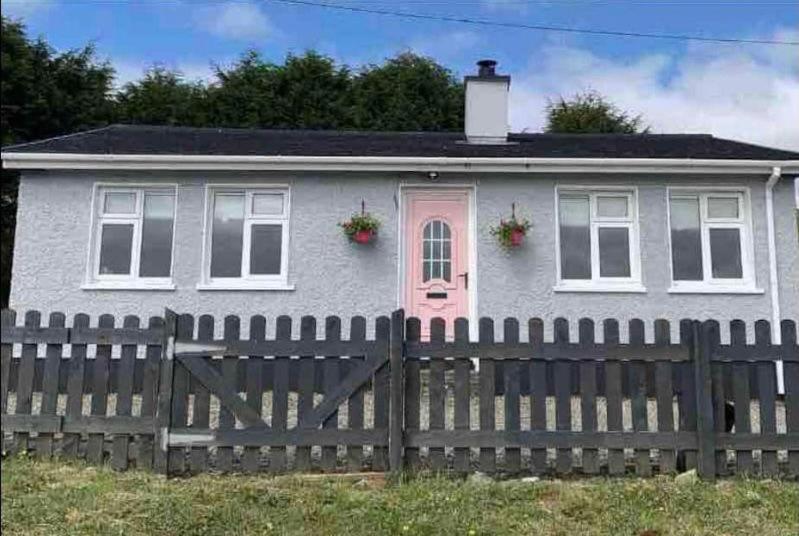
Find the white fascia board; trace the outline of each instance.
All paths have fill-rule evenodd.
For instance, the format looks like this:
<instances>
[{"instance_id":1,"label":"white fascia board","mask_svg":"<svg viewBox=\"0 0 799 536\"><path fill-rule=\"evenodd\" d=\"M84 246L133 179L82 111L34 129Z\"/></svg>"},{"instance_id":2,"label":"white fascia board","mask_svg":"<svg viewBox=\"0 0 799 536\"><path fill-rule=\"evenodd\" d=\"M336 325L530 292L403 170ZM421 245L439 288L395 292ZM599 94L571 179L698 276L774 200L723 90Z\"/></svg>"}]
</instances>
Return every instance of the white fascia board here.
<instances>
[{"instance_id":1,"label":"white fascia board","mask_svg":"<svg viewBox=\"0 0 799 536\"><path fill-rule=\"evenodd\" d=\"M402 157L328 156L235 156L225 155L73 154L4 152L2 157L5 167L11 169L81 169L142 170L265 171L374 171L437 172L456 171L462 173L476 172L547 173L555 172L568 173L598 172L607 173L654 173L753 174L770 173L774 166L782 167L784 173L799 172L799 160L784 161L695 159L581 158Z\"/></svg>"}]
</instances>

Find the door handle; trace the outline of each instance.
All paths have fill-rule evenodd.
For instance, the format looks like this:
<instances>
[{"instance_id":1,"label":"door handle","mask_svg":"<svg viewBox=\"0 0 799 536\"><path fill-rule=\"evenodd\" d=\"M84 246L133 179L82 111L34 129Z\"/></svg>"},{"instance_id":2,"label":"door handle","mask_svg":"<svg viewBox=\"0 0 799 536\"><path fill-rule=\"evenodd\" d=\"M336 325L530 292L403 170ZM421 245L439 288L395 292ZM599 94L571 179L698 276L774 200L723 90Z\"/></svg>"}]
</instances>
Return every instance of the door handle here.
<instances>
[{"instance_id":1,"label":"door handle","mask_svg":"<svg viewBox=\"0 0 799 536\"><path fill-rule=\"evenodd\" d=\"M469 285L469 276L468 272L464 272L464 273L458 275L457 277L461 277L464 278L464 285L465 289L468 289Z\"/></svg>"}]
</instances>

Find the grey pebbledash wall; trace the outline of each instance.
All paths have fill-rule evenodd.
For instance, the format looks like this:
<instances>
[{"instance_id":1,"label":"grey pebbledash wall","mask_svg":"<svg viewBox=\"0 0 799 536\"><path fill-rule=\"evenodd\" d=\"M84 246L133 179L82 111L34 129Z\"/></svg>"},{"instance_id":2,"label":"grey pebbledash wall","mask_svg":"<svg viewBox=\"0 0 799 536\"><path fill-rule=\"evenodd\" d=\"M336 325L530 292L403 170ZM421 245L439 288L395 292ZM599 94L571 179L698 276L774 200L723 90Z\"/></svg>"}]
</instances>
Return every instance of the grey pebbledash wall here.
<instances>
[{"instance_id":1,"label":"grey pebbledash wall","mask_svg":"<svg viewBox=\"0 0 799 536\"><path fill-rule=\"evenodd\" d=\"M215 315L219 322L225 314L266 315L271 332L276 315L293 315L297 332L300 315L349 317L358 314L369 318L388 313L398 305L398 183L419 180L394 174L169 173L26 172L21 180L11 302L16 310L39 309L45 314L56 310L72 315L78 312L115 314L158 315L167 306L181 312ZM669 272L666 184L662 177L599 176L485 175L476 178L452 175L438 182L477 183L477 275L478 314L495 318L539 316L548 320L561 316L575 322L579 317L628 319L637 317L647 321L647 339L652 337L651 320L664 317L675 322L681 318L714 318L724 323L737 317L750 322L771 318L764 189L765 177L671 177L668 185L737 185L751 188L757 286L765 292L753 295L668 294ZM290 183L291 187L289 282L296 286L294 291L199 291L205 185L210 182ZM165 182L178 184L174 264L175 291L83 290L89 244L92 186L96 182ZM642 277L646 294L554 293L555 273L554 184L632 185L638 187ZM785 318L799 318L799 248L794 211L793 183L787 179L774 188L782 313ZM337 224L359 209L361 200L383 223L378 241L372 246L358 247L347 242ZM510 252L502 251L488 229L508 215L514 201L519 212L534 224L523 248ZM727 327L722 324L722 337L727 338Z\"/></svg>"}]
</instances>

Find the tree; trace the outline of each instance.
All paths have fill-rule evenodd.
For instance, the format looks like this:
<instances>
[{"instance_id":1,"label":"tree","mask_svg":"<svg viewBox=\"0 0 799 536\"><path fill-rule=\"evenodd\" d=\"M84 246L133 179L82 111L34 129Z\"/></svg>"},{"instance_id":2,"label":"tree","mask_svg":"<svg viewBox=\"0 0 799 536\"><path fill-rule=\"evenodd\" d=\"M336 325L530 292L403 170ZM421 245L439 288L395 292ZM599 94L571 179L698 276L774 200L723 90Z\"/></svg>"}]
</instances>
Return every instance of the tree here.
<instances>
[{"instance_id":1,"label":"tree","mask_svg":"<svg viewBox=\"0 0 799 536\"><path fill-rule=\"evenodd\" d=\"M464 118L464 89L462 83L447 69L429 58L406 52L388 60L382 65L369 65L358 74L353 83L353 115L356 128L367 130L411 131L433 131L462 130Z\"/></svg>"},{"instance_id":2,"label":"tree","mask_svg":"<svg viewBox=\"0 0 799 536\"><path fill-rule=\"evenodd\" d=\"M546 132L553 133L620 133L624 134L645 133L649 132L649 127L642 127L642 119L640 115L632 116L625 112L619 110L603 96L594 91L575 95L570 101L561 97L555 102L550 101L546 107L547 121Z\"/></svg>"},{"instance_id":3,"label":"tree","mask_svg":"<svg viewBox=\"0 0 799 536\"><path fill-rule=\"evenodd\" d=\"M200 82L187 82L179 71L172 71L160 66L155 66L145 72L144 77L140 80L125 84L116 97L117 108L116 113L116 120L124 123L162 125L205 126L209 123L206 86Z\"/></svg>"},{"instance_id":4,"label":"tree","mask_svg":"<svg viewBox=\"0 0 799 536\"><path fill-rule=\"evenodd\" d=\"M2 17L2 32L0 36L0 100L2 104L2 119L0 123L0 135L3 145L23 142L82 130L106 124L113 115L113 103L108 99L114 72L109 64L97 61L92 45L58 54L42 39L32 41L26 36L24 24ZM16 209L18 174L3 170L0 194L0 208L2 215L0 222L0 301L4 307L8 304Z\"/></svg>"}]
</instances>

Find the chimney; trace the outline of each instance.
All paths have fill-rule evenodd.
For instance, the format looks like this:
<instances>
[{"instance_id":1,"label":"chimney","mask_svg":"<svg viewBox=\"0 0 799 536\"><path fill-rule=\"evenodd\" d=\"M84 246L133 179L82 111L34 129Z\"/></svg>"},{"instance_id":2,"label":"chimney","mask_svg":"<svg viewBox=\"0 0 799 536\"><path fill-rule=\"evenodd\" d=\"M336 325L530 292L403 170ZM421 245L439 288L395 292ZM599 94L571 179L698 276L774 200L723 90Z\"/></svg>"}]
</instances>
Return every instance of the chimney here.
<instances>
[{"instance_id":1,"label":"chimney","mask_svg":"<svg viewBox=\"0 0 799 536\"><path fill-rule=\"evenodd\" d=\"M479 144L506 144L509 129L508 120L508 100L510 81L510 76L497 75L495 71L497 61L486 59L477 62L478 72L477 76L465 76L465 133L468 143Z\"/></svg>"}]
</instances>

